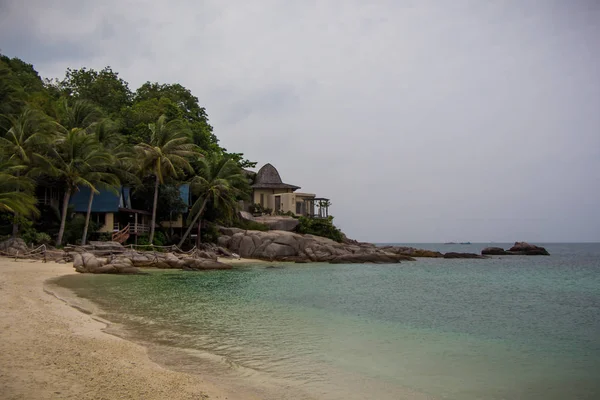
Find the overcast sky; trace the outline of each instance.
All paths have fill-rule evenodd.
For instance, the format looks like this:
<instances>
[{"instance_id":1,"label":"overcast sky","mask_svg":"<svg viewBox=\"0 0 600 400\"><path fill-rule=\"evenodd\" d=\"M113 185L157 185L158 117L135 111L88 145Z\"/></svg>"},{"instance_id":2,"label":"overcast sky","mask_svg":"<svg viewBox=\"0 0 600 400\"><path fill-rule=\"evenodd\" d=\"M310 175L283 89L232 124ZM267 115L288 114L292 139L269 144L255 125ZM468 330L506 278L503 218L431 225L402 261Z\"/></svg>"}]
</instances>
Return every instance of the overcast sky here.
<instances>
[{"instance_id":1,"label":"overcast sky","mask_svg":"<svg viewBox=\"0 0 600 400\"><path fill-rule=\"evenodd\" d=\"M0 52L31 62L43 77L63 77L66 67L100 69L109 64L135 90L142 82L182 83L200 99L223 146L262 164L269 162L276 166L285 182L301 186L301 190L330 198L335 222L352 238L382 242L479 241L600 241L600 2L595 0L508 0L504 1L430 0L250 1L0 0Z\"/></svg>"}]
</instances>

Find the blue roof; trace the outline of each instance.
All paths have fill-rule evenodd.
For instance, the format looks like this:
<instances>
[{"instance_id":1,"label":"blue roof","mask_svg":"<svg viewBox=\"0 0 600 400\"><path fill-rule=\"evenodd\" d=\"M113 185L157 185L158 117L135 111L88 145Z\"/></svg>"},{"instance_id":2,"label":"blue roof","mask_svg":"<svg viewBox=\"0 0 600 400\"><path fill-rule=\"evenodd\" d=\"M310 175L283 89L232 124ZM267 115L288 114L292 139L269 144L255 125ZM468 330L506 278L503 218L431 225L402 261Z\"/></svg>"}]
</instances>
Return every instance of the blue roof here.
<instances>
[{"instance_id":1,"label":"blue roof","mask_svg":"<svg viewBox=\"0 0 600 400\"><path fill-rule=\"evenodd\" d=\"M98 191L100 192L94 195L92 206L92 212L118 212L120 204L120 194L116 194L110 190L103 189ZM74 212L87 212L88 205L90 194L90 189L87 187L78 187L80 189L71 196L69 203L74 206Z\"/></svg>"}]
</instances>

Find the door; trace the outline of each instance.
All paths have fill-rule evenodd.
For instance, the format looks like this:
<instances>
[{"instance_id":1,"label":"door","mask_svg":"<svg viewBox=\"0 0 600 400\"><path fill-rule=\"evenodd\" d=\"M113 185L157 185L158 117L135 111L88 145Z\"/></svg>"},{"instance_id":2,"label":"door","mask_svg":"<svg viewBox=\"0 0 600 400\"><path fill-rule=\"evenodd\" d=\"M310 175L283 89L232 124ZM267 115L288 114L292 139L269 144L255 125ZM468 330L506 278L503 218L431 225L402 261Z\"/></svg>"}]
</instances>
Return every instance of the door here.
<instances>
[{"instance_id":1,"label":"door","mask_svg":"<svg viewBox=\"0 0 600 400\"><path fill-rule=\"evenodd\" d=\"M280 196L276 196L275 199L275 211L281 211L281 198Z\"/></svg>"}]
</instances>

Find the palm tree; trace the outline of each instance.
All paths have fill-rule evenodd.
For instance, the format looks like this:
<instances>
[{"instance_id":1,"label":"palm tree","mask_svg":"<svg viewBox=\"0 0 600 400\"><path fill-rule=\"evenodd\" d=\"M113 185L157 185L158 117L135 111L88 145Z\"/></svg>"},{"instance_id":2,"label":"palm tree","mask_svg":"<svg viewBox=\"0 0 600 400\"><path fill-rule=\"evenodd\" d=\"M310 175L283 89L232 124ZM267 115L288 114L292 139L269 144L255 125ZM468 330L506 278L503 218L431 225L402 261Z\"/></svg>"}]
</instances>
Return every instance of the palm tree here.
<instances>
[{"instance_id":1,"label":"palm tree","mask_svg":"<svg viewBox=\"0 0 600 400\"><path fill-rule=\"evenodd\" d=\"M16 171L17 176L24 174L31 177L42 170L48 165L48 161L44 153L52 137L49 119L41 111L27 107L21 114L16 117L12 116L3 116L3 119L8 122L9 128L3 136L0 136L0 151L6 155L8 161L14 165L20 165L24 167ZM17 211L14 215L13 230L12 234L14 238L18 233L18 218L19 214ZM16 187L16 192L20 191L19 187Z\"/></svg>"},{"instance_id":2,"label":"palm tree","mask_svg":"<svg viewBox=\"0 0 600 400\"><path fill-rule=\"evenodd\" d=\"M238 188L247 183L246 178L237 164L234 160L217 155L213 155L207 159L200 159L196 171L196 175L191 182L191 186L192 192L199 197L191 208L188 219L189 226L179 243L181 247L189 235L194 225L203 214L209 201L212 201L213 206L225 205L223 206L229 213L235 209L236 197L241 192ZM192 215L193 219L189 220Z\"/></svg>"},{"instance_id":3,"label":"palm tree","mask_svg":"<svg viewBox=\"0 0 600 400\"><path fill-rule=\"evenodd\" d=\"M61 215L61 221L57 241L57 245L61 245L64 233L68 206L71 195L77 190L79 186L89 187L92 192L98 192L92 180L98 177L99 171L103 171L112 161L110 154L102 149L96 141L94 136L86 134L83 129L72 129L57 141L56 147L52 149L52 161L54 174L62 180L64 184L65 192L63 199Z\"/></svg>"},{"instance_id":4,"label":"palm tree","mask_svg":"<svg viewBox=\"0 0 600 400\"><path fill-rule=\"evenodd\" d=\"M0 211L8 212L13 214L32 215L40 214L35 205L37 200L31 193L34 187L33 181L29 178L24 176L20 176L16 173L24 166L16 166L3 162L0 166Z\"/></svg>"},{"instance_id":5,"label":"palm tree","mask_svg":"<svg viewBox=\"0 0 600 400\"><path fill-rule=\"evenodd\" d=\"M91 183L90 189L90 193L86 215L85 223L82 238L82 245L86 244L89 225L94 196L99 193L98 189L101 188L110 190L118 194L117 188L120 184L120 181L117 175L107 170L111 166L107 163L99 163L92 167L92 169L97 168L97 171L91 170L86 174L87 181ZM107 160L113 160L109 152L108 154Z\"/></svg>"},{"instance_id":6,"label":"palm tree","mask_svg":"<svg viewBox=\"0 0 600 400\"><path fill-rule=\"evenodd\" d=\"M149 240L152 245L154 236L159 184L163 183L166 177L176 177L183 171L194 172L189 162L189 158L195 156L199 156L198 149L192 142L188 128L184 125L183 121L179 120L166 121L166 116L162 115L155 123L149 124L149 128L151 132L149 143L140 143L135 146L141 161L141 172L148 172L155 176L155 184L152 215Z\"/></svg>"},{"instance_id":7,"label":"palm tree","mask_svg":"<svg viewBox=\"0 0 600 400\"><path fill-rule=\"evenodd\" d=\"M137 177L132 173L131 152L124 143L121 136L118 133L118 126L113 120L105 119L94 125L93 133L96 141L100 147L99 151L104 151L111 160L110 164L100 165L96 165L98 171L90 171L88 175L88 181L92 183L96 190L90 189L90 194L82 239L82 245L86 244L88 230L94 196L98 193L97 189L102 188L117 192L116 188L125 180L137 182Z\"/></svg>"}]
</instances>

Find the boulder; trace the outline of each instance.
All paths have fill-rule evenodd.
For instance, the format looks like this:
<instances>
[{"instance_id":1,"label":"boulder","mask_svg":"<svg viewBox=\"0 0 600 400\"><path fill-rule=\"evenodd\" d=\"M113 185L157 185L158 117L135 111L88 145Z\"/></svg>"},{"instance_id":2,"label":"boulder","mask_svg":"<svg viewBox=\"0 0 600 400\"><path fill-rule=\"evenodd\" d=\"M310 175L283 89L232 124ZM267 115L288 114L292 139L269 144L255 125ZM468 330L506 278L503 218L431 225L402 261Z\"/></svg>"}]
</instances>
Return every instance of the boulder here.
<instances>
[{"instance_id":1,"label":"boulder","mask_svg":"<svg viewBox=\"0 0 600 400\"><path fill-rule=\"evenodd\" d=\"M124 249L123 245L121 243L110 241L89 241L89 246L93 248L95 250L100 250L111 251L109 250L123 251Z\"/></svg>"},{"instance_id":2,"label":"boulder","mask_svg":"<svg viewBox=\"0 0 600 400\"><path fill-rule=\"evenodd\" d=\"M509 255L512 254L503 249L499 247L486 247L488 248L484 248L481 252L482 255Z\"/></svg>"},{"instance_id":3,"label":"boulder","mask_svg":"<svg viewBox=\"0 0 600 400\"><path fill-rule=\"evenodd\" d=\"M239 247L238 254L243 258L251 258L256 248L253 239L249 236L244 236L241 241Z\"/></svg>"},{"instance_id":4,"label":"boulder","mask_svg":"<svg viewBox=\"0 0 600 400\"><path fill-rule=\"evenodd\" d=\"M236 228L230 227L232 228L226 227L218 227L219 231L221 234L222 235L228 236L232 236L237 233L242 233L246 232L242 229Z\"/></svg>"},{"instance_id":5,"label":"boulder","mask_svg":"<svg viewBox=\"0 0 600 400\"><path fill-rule=\"evenodd\" d=\"M443 258L450 259L480 259L487 258L479 254L469 253L449 252L449 253L444 254Z\"/></svg>"},{"instance_id":6,"label":"boulder","mask_svg":"<svg viewBox=\"0 0 600 400\"><path fill-rule=\"evenodd\" d=\"M1 242L0 243L0 252L5 253L9 255L16 255L17 253L22 254L29 252L30 250L24 240L20 238L10 238L6 240Z\"/></svg>"},{"instance_id":7,"label":"boulder","mask_svg":"<svg viewBox=\"0 0 600 400\"><path fill-rule=\"evenodd\" d=\"M509 250L512 254L529 255L550 255L546 249L542 247L530 244L526 242L516 242Z\"/></svg>"}]
</instances>

